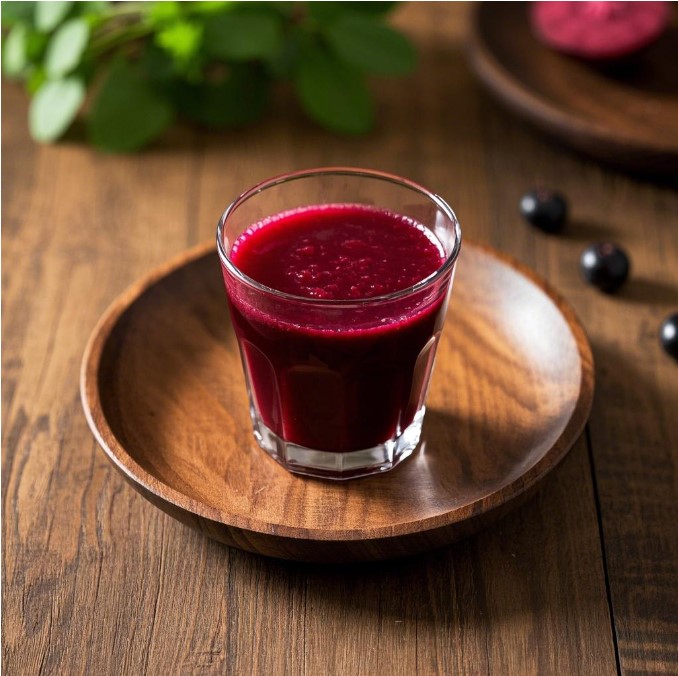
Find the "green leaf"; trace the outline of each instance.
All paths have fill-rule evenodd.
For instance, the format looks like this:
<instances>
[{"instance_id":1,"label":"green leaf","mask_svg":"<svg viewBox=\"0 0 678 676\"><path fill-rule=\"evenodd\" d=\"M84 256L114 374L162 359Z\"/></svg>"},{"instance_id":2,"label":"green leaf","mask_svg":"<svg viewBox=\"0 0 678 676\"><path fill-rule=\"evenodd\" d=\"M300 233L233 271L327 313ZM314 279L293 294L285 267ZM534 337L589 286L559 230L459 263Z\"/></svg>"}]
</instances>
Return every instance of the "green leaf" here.
<instances>
[{"instance_id":1,"label":"green leaf","mask_svg":"<svg viewBox=\"0 0 678 676\"><path fill-rule=\"evenodd\" d=\"M182 12L181 3L174 0L166 0L168 1L153 2L150 6L148 12L148 19L154 24L160 24L177 19L181 16Z\"/></svg>"},{"instance_id":2,"label":"green leaf","mask_svg":"<svg viewBox=\"0 0 678 676\"><path fill-rule=\"evenodd\" d=\"M293 25L288 31L282 45L280 50L272 57L266 60L266 66L270 75L276 79L287 79L291 78L296 66L302 47L308 40L308 34L301 26Z\"/></svg>"},{"instance_id":3,"label":"green leaf","mask_svg":"<svg viewBox=\"0 0 678 676\"><path fill-rule=\"evenodd\" d=\"M358 1L340 2L312 2L308 3L308 11L310 16L321 23L332 21L341 15L352 14L375 16L382 16L392 9L398 2L362 2Z\"/></svg>"},{"instance_id":4,"label":"green leaf","mask_svg":"<svg viewBox=\"0 0 678 676\"><path fill-rule=\"evenodd\" d=\"M12 28L5 39L3 47L3 58L2 63L4 74L11 78L16 78L20 77L28 64L27 47L28 29L26 25L22 23L17 23Z\"/></svg>"},{"instance_id":5,"label":"green leaf","mask_svg":"<svg viewBox=\"0 0 678 676\"><path fill-rule=\"evenodd\" d=\"M181 62L186 62L196 55L200 49L202 41L203 31L202 25L188 20L180 20L170 24L158 32L155 37L155 43Z\"/></svg>"},{"instance_id":6,"label":"green leaf","mask_svg":"<svg viewBox=\"0 0 678 676\"><path fill-rule=\"evenodd\" d=\"M268 100L270 81L260 66L253 64L235 64L231 70L229 76L220 83L198 86L184 85L176 92L178 105L182 113L202 124L211 127L240 127L259 119L265 110Z\"/></svg>"},{"instance_id":7,"label":"green leaf","mask_svg":"<svg viewBox=\"0 0 678 676\"><path fill-rule=\"evenodd\" d=\"M38 142L51 142L59 138L68 128L75 118L85 98L85 87L83 81L79 78L73 76L65 79L47 81L40 87L31 101L29 112L29 126L32 137Z\"/></svg>"},{"instance_id":8,"label":"green leaf","mask_svg":"<svg viewBox=\"0 0 678 676\"><path fill-rule=\"evenodd\" d=\"M265 59L274 55L278 52L281 46L283 37L281 16L275 13L261 10L243 10L232 11L215 16L205 25L204 44L208 55L218 59L237 61L243 61L257 59Z\"/></svg>"},{"instance_id":9,"label":"green leaf","mask_svg":"<svg viewBox=\"0 0 678 676\"><path fill-rule=\"evenodd\" d=\"M45 67L47 75L51 78L58 78L71 72L78 66L88 43L90 32L89 25L85 19L77 18L68 21L59 27L49 42L45 57Z\"/></svg>"},{"instance_id":10,"label":"green leaf","mask_svg":"<svg viewBox=\"0 0 678 676\"><path fill-rule=\"evenodd\" d=\"M47 35L38 32L30 28L27 38L26 48L29 61L36 62L42 61L43 55L49 39Z\"/></svg>"},{"instance_id":11,"label":"green leaf","mask_svg":"<svg viewBox=\"0 0 678 676\"><path fill-rule=\"evenodd\" d=\"M91 29L99 26L110 18L109 13L110 3L103 0L79 0L76 5L78 15L84 18L88 23Z\"/></svg>"},{"instance_id":12,"label":"green leaf","mask_svg":"<svg viewBox=\"0 0 678 676\"><path fill-rule=\"evenodd\" d=\"M372 16L382 16L389 12L397 6L398 2L386 1L382 2L376 1L369 1L359 2L350 2L342 3L352 10L362 14L366 14Z\"/></svg>"},{"instance_id":13,"label":"green leaf","mask_svg":"<svg viewBox=\"0 0 678 676\"><path fill-rule=\"evenodd\" d=\"M28 22L32 21L34 11L36 2L22 2L9 0L1 3L0 8L3 27L9 27L21 22Z\"/></svg>"},{"instance_id":14,"label":"green leaf","mask_svg":"<svg viewBox=\"0 0 678 676\"><path fill-rule=\"evenodd\" d=\"M186 4L185 10L192 14L201 14L206 15L219 13L236 5L235 1L229 0L208 0L204 1L196 0Z\"/></svg>"},{"instance_id":15,"label":"green leaf","mask_svg":"<svg viewBox=\"0 0 678 676\"><path fill-rule=\"evenodd\" d=\"M339 18L324 29L324 33L333 50L348 63L364 71L385 75L402 75L411 71L416 63L416 52L406 37L379 21L366 16L346 15Z\"/></svg>"},{"instance_id":16,"label":"green leaf","mask_svg":"<svg viewBox=\"0 0 678 676\"><path fill-rule=\"evenodd\" d=\"M295 78L295 87L297 95L305 111L314 121L334 131L350 134L360 134L369 131L373 127L374 115L372 101L361 74L322 48L314 47L305 50L299 62Z\"/></svg>"},{"instance_id":17,"label":"green leaf","mask_svg":"<svg viewBox=\"0 0 678 676\"><path fill-rule=\"evenodd\" d=\"M91 14L95 14L97 15L105 12L110 8L111 3L104 0L79 0L76 5L79 15L86 16Z\"/></svg>"},{"instance_id":18,"label":"green leaf","mask_svg":"<svg viewBox=\"0 0 678 676\"><path fill-rule=\"evenodd\" d=\"M141 56L138 62L138 66L143 76L154 83L164 84L170 82L175 76L174 64L170 56L163 50L152 43L147 43Z\"/></svg>"},{"instance_id":19,"label":"green leaf","mask_svg":"<svg viewBox=\"0 0 678 676\"><path fill-rule=\"evenodd\" d=\"M292 19L297 12L299 7L299 3L292 1L276 0L271 2L248 2L248 7L256 5L278 14L288 20Z\"/></svg>"},{"instance_id":20,"label":"green leaf","mask_svg":"<svg viewBox=\"0 0 678 676\"><path fill-rule=\"evenodd\" d=\"M40 67L31 69L26 81L26 91L32 96L40 89L47 79L44 69Z\"/></svg>"},{"instance_id":21,"label":"green leaf","mask_svg":"<svg viewBox=\"0 0 678 676\"><path fill-rule=\"evenodd\" d=\"M35 10L35 25L37 29L43 32L49 32L56 28L66 17L74 3L69 1L48 0L43 2L37 2Z\"/></svg>"},{"instance_id":22,"label":"green leaf","mask_svg":"<svg viewBox=\"0 0 678 676\"><path fill-rule=\"evenodd\" d=\"M115 152L129 152L139 149L157 137L173 122L173 110L167 100L152 89L138 68L120 57L112 66L91 109L88 121L89 136L94 145L103 150Z\"/></svg>"}]
</instances>

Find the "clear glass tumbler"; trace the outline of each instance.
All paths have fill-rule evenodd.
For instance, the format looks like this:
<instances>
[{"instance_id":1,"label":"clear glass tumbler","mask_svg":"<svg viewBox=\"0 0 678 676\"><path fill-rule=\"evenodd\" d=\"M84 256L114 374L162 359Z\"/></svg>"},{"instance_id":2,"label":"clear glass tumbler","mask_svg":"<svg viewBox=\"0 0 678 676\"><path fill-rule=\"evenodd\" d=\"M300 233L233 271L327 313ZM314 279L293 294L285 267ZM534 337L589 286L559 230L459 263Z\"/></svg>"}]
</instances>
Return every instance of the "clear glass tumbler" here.
<instances>
[{"instance_id":1,"label":"clear glass tumbler","mask_svg":"<svg viewBox=\"0 0 678 676\"><path fill-rule=\"evenodd\" d=\"M461 244L460 226L451 208L439 196L408 180L376 171L347 168L325 168L297 172L273 178L251 188L229 205L218 223L217 243L233 326L238 340L247 385L254 435L259 445L285 468L295 473L332 479L345 479L387 471L410 455L418 445L425 409L424 404ZM268 217L303 207L340 204L367 205L409 218L432 232L446 256L440 267L427 278L406 289L386 295L347 301L309 298L291 295L262 285L244 274L230 259L231 246L244 231Z\"/></svg>"}]
</instances>

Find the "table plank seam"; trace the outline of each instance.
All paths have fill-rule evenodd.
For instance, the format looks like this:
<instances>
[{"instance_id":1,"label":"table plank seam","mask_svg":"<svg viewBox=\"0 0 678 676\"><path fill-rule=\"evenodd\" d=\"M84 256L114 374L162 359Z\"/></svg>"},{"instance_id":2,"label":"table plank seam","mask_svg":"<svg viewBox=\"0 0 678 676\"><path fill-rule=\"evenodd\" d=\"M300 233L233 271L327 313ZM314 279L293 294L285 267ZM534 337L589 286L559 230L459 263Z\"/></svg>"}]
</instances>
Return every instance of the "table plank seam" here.
<instances>
[{"instance_id":1,"label":"table plank seam","mask_svg":"<svg viewBox=\"0 0 678 676\"><path fill-rule=\"evenodd\" d=\"M617 673L620 676L622 675L621 662L613 603L608 568L602 513L599 494L595 464L589 426L588 422L585 428L585 436L590 465L592 483L601 551L602 562L605 582L605 589L608 607Z\"/></svg>"}]
</instances>

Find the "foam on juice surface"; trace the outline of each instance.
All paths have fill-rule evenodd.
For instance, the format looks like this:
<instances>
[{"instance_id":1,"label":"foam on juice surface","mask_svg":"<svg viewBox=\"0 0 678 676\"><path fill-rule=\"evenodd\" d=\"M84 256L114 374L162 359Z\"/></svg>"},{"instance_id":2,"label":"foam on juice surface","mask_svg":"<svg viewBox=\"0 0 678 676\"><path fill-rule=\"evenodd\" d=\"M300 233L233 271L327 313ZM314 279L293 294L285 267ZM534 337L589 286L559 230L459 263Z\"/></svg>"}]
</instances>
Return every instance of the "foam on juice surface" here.
<instances>
[{"instance_id":1,"label":"foam on juice surface","mask_svg":"<svg viewBox=\"0 0 678 676\"><path fill-rule=\"evenodd\" d=\"M340 204L305 207L275 215L250 226L235 242L230 253L235 265L248 276L263 285L293 295L317 299L352 300L381 296L405 289L425 279L437 270L445 260L441 245L427 229L405 216L363 205Z\"/></svg>"}]
</instances>

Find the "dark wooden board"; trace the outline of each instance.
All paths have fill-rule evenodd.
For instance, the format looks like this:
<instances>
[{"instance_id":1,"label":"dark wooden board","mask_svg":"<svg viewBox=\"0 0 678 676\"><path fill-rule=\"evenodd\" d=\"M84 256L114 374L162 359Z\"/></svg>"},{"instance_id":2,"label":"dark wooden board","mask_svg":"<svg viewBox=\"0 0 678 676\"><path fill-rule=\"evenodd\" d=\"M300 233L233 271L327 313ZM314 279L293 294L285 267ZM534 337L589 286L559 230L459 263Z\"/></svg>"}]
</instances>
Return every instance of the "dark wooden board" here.
<instances>
[{"instance_id":1,"label":"dark wooden board","mask_svg":"<svg viewBox=\"0 0 678 676\"><path fill-rule=\"evenodd\" d=\"M469 42L470 62L478 77L499 100L514 112L562 143L580 152L624 168L652 172L678 172L678 78L675 73L678 60L678 25L672 25L658 41L639 54L619 64L596 65L555 52L539 42L532 33L528 16L528 2L483 2L476 5Z\"/></svg>"}]
</instances>

